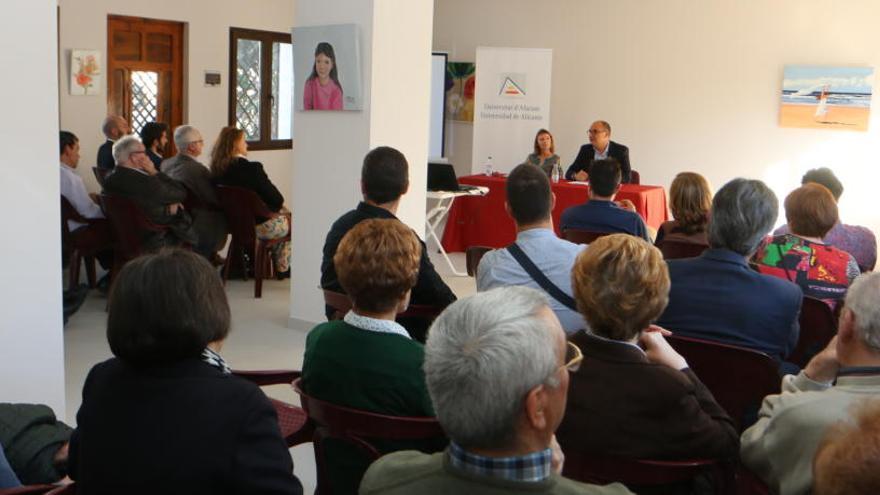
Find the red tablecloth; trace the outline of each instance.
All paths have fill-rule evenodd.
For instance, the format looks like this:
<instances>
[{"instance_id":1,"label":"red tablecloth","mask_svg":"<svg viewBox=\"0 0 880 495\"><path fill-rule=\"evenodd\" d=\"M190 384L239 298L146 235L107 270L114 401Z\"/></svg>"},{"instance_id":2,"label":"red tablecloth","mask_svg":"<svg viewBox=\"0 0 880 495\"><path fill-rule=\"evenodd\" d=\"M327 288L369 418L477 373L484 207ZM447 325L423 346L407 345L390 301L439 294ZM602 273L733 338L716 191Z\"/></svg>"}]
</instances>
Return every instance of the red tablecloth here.
<instances>
[{"instance_id":1,"label":"red tablecloth","mask_svg":"<svg viewBox=\"0 0 880 495\"><path fill-rule=\"evenodd\" d=\"M515 239L515 225L504 209L506 177L500 176L471 175L459 178L459 183L489 187L489 193L485 196L464 196L456 198L449 212L442 240L443 247L449 252L458 252L465 251L467 247L478 245L498 248L511 244ZM638 212L644 219L647 226L656 229L668 218L665 190L659 186L651 186L623 184L615 200L629 199L634 203ZM551 186L556 196L556 205L552 213L553 221L558 236L560 215L567 207L583 203L588 199L589 186L561 181Z\"/></svg>"}]
</instances>

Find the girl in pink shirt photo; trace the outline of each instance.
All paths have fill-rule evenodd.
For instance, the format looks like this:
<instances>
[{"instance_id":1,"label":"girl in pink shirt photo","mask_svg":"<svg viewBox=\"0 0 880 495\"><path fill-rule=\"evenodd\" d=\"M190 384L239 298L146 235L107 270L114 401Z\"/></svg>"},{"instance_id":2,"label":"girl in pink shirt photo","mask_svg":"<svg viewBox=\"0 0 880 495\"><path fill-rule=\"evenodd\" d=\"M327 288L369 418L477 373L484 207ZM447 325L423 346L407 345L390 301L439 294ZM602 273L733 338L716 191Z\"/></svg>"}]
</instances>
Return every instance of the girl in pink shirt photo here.
<instances>
[{"instance_id":1,"label":"girl in pink shirt photo","mask_svg":"<svg viewBox=\"0 0 880 495\"><path fill-rule=\"evenodd\" d=\"M320 42L316 47L313 69L304 86L303 97L303 110L343 110L343 93L342 88L338 80L335 54L332 44L325 42Z\"/></svg>"}]
</instances>

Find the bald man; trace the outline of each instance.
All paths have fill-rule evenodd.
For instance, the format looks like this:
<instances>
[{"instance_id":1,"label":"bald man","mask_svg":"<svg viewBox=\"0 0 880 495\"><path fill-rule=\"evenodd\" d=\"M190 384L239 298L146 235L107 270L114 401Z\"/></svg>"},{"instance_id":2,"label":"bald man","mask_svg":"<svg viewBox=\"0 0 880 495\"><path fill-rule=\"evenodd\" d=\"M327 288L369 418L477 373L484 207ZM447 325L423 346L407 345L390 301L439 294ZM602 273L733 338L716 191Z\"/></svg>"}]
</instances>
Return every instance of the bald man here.
<instances>
[{"instance_id":1,"label":"bald man","mask_svg":"<svg viewBox=\"0 0 880 495\"><path fill-rule=\"evenodd\" d=\"M99 147L97 155L97 165L99 169L109 171L115 167L115 162L112 153L112 148L115 141L129 133L130 129L127 121L121 117L113 115L105 117L102 127L102 130L108 140Z\"/></svg>"},{"instance_id":2,"label":"bald man","mask_svg":"<svg viewBox=\"0 0 880 495\"><path fill-rule=\"evenodd\" d=\"M611 158L615 159L621 166L622 183L629 183L631 179L631 168L628 147L610 140L611 132L611 127L608 122L600 120L591 124L588 134L590 144L586 144L581 147L577 156L566 172L565 179L583 181L588 180L589 169L593 161Z\"/></svg>"}]
</instances>

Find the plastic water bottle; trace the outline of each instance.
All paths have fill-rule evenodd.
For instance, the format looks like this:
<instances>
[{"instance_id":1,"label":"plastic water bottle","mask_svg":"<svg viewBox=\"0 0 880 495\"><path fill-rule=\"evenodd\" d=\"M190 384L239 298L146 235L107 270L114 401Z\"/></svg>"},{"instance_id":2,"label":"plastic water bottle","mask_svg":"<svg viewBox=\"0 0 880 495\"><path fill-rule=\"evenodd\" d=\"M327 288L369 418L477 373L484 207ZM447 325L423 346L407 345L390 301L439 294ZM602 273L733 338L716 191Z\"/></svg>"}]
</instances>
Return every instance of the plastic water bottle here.
<instances>
[{"instance_id":1,"label":"plastic water bottle","mask_svg":"<svg viewBox=\"0 0 880 495\"><path fill-rule=\"evenodd\" d=\"M558 183L561 177L562 172L561 170L561 166L557 163L553 168L551 176L551 179L553 183Z\"/></svg>"},{"instance_id":2,"label":"plastic water bottle","mask_svg":"<svg viewBox=\"0 0 880 495\"><path fill-rule=\"evenodd\" d=\"M492 176L494 171L492 156L488 156L488 157L484 165L485 175L488 176Z\"/></svg>"}]
</instances>

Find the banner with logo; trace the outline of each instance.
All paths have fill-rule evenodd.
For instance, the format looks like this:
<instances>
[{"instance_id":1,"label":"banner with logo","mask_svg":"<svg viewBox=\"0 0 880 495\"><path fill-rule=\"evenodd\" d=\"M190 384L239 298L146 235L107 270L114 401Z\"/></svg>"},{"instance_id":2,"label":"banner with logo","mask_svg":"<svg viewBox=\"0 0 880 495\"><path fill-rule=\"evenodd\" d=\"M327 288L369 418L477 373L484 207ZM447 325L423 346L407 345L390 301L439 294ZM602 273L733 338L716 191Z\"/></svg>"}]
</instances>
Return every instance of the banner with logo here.
<instances>
[{"instance_id":1,"label":"banner with logo","mask_svg":"<svg viewBox=\"0 0 880 495\"><path fill-rule=\"evenodd\" d=\"M552 49L545 49L478 47L476 53L476 89L474 110L472 170L474 174L485 173L487 159L492 156L493 171L507 173L517 165L526 161L528 154L533 152L534 139L538 129L550 127L550 110Z\"/></svg>"}]
</instances>

